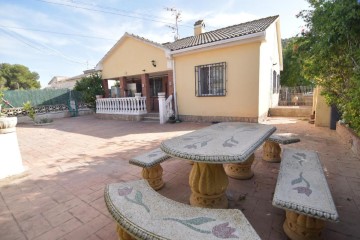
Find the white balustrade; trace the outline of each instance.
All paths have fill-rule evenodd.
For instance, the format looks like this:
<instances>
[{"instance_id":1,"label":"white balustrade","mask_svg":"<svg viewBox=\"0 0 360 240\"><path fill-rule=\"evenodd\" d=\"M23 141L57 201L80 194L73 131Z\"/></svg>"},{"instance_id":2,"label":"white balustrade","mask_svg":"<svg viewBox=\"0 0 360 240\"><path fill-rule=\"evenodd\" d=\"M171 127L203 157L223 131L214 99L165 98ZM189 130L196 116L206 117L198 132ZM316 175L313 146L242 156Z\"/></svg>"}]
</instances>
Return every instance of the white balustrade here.
<instances>
[{"instance_id":1,"label":"white balustrade","mask_svg":"<svg viewBox=\"0 0 360 240\"><path fill-rule=\"evenodd\" d=\"M173 96L171 94L165 101L165 93L161 92L159 94L158 92L159 108L159 112L160 124L164 124L168 120L170 116L172 116L174 112L173 113L172 104L172 100Z\"/></svg>"},{"instance_id":2,"label":"white balustrade","mask_svg":"<svg viewBox=\"0 0 360 240\"><path fill-rule=\"evenodd\" d=\"M173 114L174 116L173 106L172 108L172 103L173 95L171 95L166 99L165 104L166 111L166 115L168 118L172 116Z\"/></svg>"},{"instance_id":3,"label":"white balustrade","mask_svg":"<svg viewBox=\"0 0 360 240\"><path fill-rule=\"evenodd\" d=\"M146 106L146 97L130 97L126 98L107 98L97 99L96 102L96 113L109 114L123 114L136 115L145 114L147 113Z\"/></svg>"}]
</instances>

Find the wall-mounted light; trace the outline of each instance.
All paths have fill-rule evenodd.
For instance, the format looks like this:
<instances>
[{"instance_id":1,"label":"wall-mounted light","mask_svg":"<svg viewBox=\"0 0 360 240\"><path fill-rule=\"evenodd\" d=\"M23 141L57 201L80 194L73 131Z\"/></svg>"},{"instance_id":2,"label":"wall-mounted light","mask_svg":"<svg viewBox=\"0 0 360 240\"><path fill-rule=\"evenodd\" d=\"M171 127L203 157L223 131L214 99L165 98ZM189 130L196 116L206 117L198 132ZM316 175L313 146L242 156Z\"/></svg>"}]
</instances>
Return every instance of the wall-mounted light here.
<instances>
[{"instance_id":1,"label":"wall-mounted light","mask_svg":"<svg viewBox=\"0 0 360 240\"><path fill-rule=\"evenodd\" d=\"M153 60L151 62L154 67L158 66L156 65L156 61L154 60Z\"/></svg>"}]
</instances>

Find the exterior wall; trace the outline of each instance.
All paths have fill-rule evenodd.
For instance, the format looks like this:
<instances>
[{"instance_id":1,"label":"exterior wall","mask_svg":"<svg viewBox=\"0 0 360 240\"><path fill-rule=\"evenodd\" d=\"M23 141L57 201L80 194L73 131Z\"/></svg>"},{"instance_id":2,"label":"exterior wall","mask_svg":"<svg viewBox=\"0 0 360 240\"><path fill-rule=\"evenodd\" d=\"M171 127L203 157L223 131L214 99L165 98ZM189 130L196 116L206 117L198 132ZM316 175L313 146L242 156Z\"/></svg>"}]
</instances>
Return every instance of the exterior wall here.
<instances>
[{"instance_id":1,"label":"exterior wall","mask_svg":"<svg viewBox=\"0 0 360 240\"><path fill-rule=\"evenodd\" d=\"M179 116L196 116L201 117L210 116L233 117L230 119L237 119L241 118L248 119L257 119L259 115L258 113L259 65L259 50L260 42L214 49L210 50L174 56L175 62L175 66L178 110ZM214 63L226 62L226 75L227 79L226 84L227 96L205 97L195 97L195 66Z\"/></svg>"},{"instance_id":2,"label":"exterior wall","mask_svg":"<svg viewBox=\"0 0 360 240\"><path fill-rule=\"evenodd\" d=\"M39 113L36 115L36 119L43 118L53 119L66 118L72 117L70 112L67 110L68 111L55 112L43 113ZM33 123L32 119L31 119L27 116L17 116L17 122L20 123ZM89 115L94 114L94 111L90 109L79 109L78 114L80 116Z\"/></svg>"},{"instance_id":3,"label":"exterior wall","mask_svg":"<svg viewBox=\"0 0 360 240\"><path fill-rule=\"evenodd\" d=\"M316 87L314 91L314 98L315 98L314 102L315 120L315 126L324 127L330 127L330 118L331 110L330 105L329 107L325 101L325 98L320 94L321 92L321 88L317 87Z\"/></svg>"},{"instance_id":4,"label":"exterior wall","mask_svg":"<svg viewBox=\"0 0 360 240\"><path fill-rule=\"evenodd\" d=\"M279 93L273 94L273 71L275 70L277 74L280 74L279 50L278 45L278 39L276 29L276 23L272 23L266 31L266 36L265 41L262 42L260 49L260 67L259 69L260 73L259 82L260 80L259 89L259 115L263 115L268 112L269 108L274 107L278 105Z\"/></svg>"},{"instance_id":5,"label":"exterior wall","mask_svg":"<svg viewBox=\"0 0 360 240\"><path fill-rule=\"evenodd\" d=\"M269 113L271 117L305 117L309 118L312 113L312 108L309 106L277 106L279 107L271 108L269 109Z\"/></svg>"},{"instance_id":6,"label":"exterior wall","mask_svg":"<svg viewBox=\"0 0 360 240\"><path fill-rule=\"evenodd\" d=\"M155 72L166 71L168 70L167 65L167 59L164 50L143 42L137 39L129 37L126 37L108 57L103 61L102 78L105 79L117 78L123 76L129 76ZM152 60L156 60L156 67L153 66L151 62Z\"/></svg>"}]
</instances>

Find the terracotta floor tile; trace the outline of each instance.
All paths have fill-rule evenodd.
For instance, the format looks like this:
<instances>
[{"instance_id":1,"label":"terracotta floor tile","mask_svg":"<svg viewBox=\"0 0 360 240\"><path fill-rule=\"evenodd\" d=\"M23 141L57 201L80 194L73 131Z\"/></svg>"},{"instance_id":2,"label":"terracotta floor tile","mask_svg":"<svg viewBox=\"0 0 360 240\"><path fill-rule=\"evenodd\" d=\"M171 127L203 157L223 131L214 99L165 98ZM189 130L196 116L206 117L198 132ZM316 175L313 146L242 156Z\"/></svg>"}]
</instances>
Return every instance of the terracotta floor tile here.
<instances>
[{"instance_id":1,"label":"terracotta floor tile","mask_svg":"<svg viewBox=\"0 0 360 240\"><path fill-rule=\"evenodd\" d=\"M59 214L54 216L50 216L46 218L50 224L54 227L55 227L68 221L74 218L69 212L63 212Z\"/></svg>"},{"instance_id":2,"label":"terracotta floor tile","mask_svg":"<svg viewBox=\"0 0 360 240\"><path fill-rule=\"evenodd\" d=\"M56 239L69 240L94 239L111 240L116 238L114 222L107 210L103 197L103 190L107 183L128 181L141 179L141 168L127 163L132 157L158 147L163 140L210 125L206 123L195 123L185 122L178 124L164 124L95 119L94 115L75 118L57 119L51 126L35 128L27 124L18 124L17 129L18 140L24 163L28 170L23 174L10 179L0 180L0 239L38 239ZM318 152L334 199L340 216L340 223L328 223L324 230L325 239L357 239L360 235L358 227L360 212L360 159L343 144L335 131L311 125L306 122L292 119L292 124L281 124L282 119L269 119L274 122L278 132L291 132L299 134L301 142L295 144L280 146L284 148L299 148L313 150ZM226 192L230 206L242 210L262 239L286 239L282 229L285 214L283 210L274 208L271 203L280 164L262 161L262 146L255 153L255 161L252 167L255 176L248 180L229 179L229 185ZM192 167L188 162L174 157L163 163L165 187L158 192L174 200L188 204L191 192L188 183L189 174Z\"/></svg>"},{"instance_id":3,"label":"terracotta floor tile","mask_svg":"<svg viewBox=\"0 0 360 240\"><path fill-rule=\"evenodd\" d=\"M21 230L17 224L14 220L12 215L9 213L5 214L0 214L0 230L1 236L0 234L0 239L12 240L15 239L22 238L25 236L24 235Z\"/></svg>"},{"instance_id":4,"label":"terracotta floor tile","mask_svg":"<svg viewBox=\"0 0 360 240\"><path fill-rule=\"evenodd\" d=\"M116 226L115 221L114 222L107 225L103 227L103 228L96 232L97 237L98 237L103 240L117 240L118 238L118 237L115 230L116 230Z\"/></svg>"},{"instance_id":5,"label":"terracotta floor tile","mask_svg":"<svg viewBox=\"0 0 360 240\"><path fill-rule=\"evenodd\" d=\"M67 234L77 228L81 226L82 224L81 222L73 218L70 219L62 223L56 227L34 239L37 240L52 240L58 239L63 236Z\"/></svg>"},{"instance_id":6,"label":"terracotta floor tile","mask_svg":"<svg viewBox=\"0 0 360 240\"><path fill-rule=\"evenodd\" d=\"M77 219L84 223L88 222L94 219L100 215L100 212L95 209L88 204L86 204L84 203L68 210L69 213Z\"/></svg>"},{"instance_id":7,"label":"terracotta floor tile","mask_svg":"<svg viewBox=\"0 0 360 240\"><path fill-rule=\"evenodd\" d=\"M28 239L33 239L48 231L52 229L51 225L49 223L45 218L40 215L38 215L19 223L22 230L25 234Z\"/></svg>"}]
</instances>

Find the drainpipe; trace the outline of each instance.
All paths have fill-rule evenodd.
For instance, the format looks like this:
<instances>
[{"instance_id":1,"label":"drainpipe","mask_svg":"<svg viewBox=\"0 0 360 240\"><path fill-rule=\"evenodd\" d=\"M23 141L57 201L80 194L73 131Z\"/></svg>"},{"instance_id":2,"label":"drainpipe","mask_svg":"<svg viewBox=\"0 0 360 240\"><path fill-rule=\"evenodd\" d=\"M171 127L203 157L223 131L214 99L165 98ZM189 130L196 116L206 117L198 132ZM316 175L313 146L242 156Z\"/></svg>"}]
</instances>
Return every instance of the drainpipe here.
<instances>
[{"instance_id":1,"label":"drainpipe","mask_svg":"<svg viewBox=\"0 0 360 240\"><path fill-rule=\"evenodd\" d=\"M173 82L174 92L174 96L175 112L175 118L178 119L178 107L177 100L176 85L176 76L175 63L174 59L172 59L173 73Z\"/></svg>"}]
</instances>

